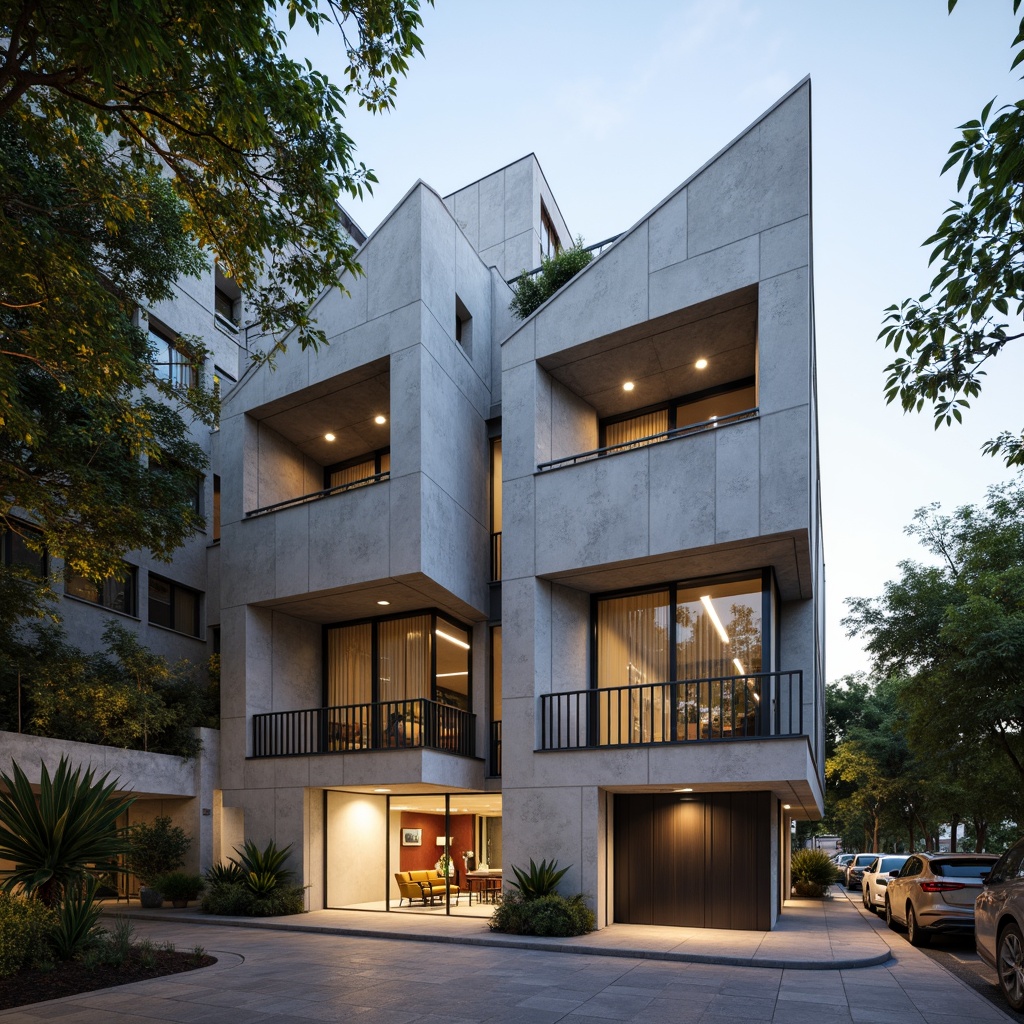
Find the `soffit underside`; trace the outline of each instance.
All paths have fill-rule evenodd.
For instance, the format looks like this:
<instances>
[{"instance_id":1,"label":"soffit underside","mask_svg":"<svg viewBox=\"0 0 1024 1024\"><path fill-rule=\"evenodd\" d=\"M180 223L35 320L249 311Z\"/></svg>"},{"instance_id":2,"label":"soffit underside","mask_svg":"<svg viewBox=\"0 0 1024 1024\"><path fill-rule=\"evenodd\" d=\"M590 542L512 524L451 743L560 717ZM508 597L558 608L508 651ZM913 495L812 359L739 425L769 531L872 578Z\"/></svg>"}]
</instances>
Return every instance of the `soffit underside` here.
<instances>
[{"instance_id":1,"label":"soffit underside","mask_svg":"<svg viewBox=\"0 0 1024 1024\"><path fill-rule=\"evenodd\" d=\"M758 303L756 286L750 286L538 359L538 363L553 377L592 406L600 417L612 416L756 375ZM622 384L632 380L636 386L632 392L624 392ZM704 371L695 367L698 358L709 360Z\"/></svg>"}]
</instances>

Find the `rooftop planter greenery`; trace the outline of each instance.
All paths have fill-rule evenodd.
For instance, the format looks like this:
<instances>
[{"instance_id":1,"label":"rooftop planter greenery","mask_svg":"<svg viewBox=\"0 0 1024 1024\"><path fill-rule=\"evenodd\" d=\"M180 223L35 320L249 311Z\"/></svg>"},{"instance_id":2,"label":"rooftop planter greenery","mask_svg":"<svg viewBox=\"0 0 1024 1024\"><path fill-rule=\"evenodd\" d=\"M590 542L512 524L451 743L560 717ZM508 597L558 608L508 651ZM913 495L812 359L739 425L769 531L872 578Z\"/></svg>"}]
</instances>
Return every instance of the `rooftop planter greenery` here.
<instances>
[{"instance_id":1,"label":"rooftop planter greenery","mask_svg":"<svg viewBox=\"0 0 1024 1024\"><path fill-rule=\"evenodd\" d=\"M594 255L583 247L583 239L579 236L573 246L561 250L553 257L543 257L540 270L531 276L525 269L515 282L515 294L509 307L517 318L523 319L527 317L592 261Z\"/></svg>"}]
</instances>

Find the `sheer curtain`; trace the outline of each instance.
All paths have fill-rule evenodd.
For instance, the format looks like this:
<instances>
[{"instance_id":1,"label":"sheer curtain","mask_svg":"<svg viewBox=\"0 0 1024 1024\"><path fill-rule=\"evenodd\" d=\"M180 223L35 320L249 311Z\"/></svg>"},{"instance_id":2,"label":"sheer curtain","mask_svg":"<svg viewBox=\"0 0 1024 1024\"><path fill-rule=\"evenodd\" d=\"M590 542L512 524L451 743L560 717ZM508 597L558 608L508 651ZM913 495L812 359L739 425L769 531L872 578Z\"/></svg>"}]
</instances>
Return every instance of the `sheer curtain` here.
<instances>
[{"instance_id":1,"label":"sheer curtain","mask_svg":"<svg viewBox=\"0 0 1024 1024\"><path fill-rule=\"evenodd\" d=\"M408 700L431 697L431 617L426 614L407 618L380 622L378 629L379 700L383 702Z\"/></svg>"},{"instance_id":2,"label":"sheer curtain","mask_svg":"<svg viewBox=\"0 0 1024 1024\"><path fill-rule=\"evenodd\" d=\"M333 706L369 703L372 699L372 668L371 663L372 641L372 623L335 628L328 631L328 705Z\"/></svg>"},{"instance_id":3,"label":"sheer curtain","mask_svg":"<svg viewBox=\"0 0 1024 1024\"><path fill-rule=\"evenodd\" d=\"M637 441L632 447L638 447L652 442L643 440L668 430L668 409L663 409L610 424L605 425L604 447Z\"/></svg>"}]
</instances>

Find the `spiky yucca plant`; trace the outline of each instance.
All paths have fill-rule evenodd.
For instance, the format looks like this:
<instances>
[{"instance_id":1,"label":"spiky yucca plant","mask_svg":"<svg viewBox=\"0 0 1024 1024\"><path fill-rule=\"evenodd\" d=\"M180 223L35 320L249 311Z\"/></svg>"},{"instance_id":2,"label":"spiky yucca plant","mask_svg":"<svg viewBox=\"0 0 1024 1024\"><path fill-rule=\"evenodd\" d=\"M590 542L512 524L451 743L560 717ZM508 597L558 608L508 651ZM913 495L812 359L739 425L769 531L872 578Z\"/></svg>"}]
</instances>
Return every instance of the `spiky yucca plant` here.
<instances>
[{"instance_id":1,"label":"spiky yucca plant","mask_svg":"<svg viewBox=\"0 0 1024 1024\"><path fill-rule=\"evenodd\" d=\"M13 761L11 776L0 771L0 860L12 861L15 867L2 870L2 887L9 892L22 887L27 893L34 894L47 906L57 906L66 892L86 882L95 864L112 864L128 847L123 833L116 821L134 801L134 797L114 796L119 780L108 781L109 772L96 780L92 767L72 769L68 758L62 757L52 778L44 763L41 767L39 793L37 798L25 773Z\"/></svg>"},{"instance_id":2,"label":"spiky yucca plant","mask_svg":"<svg viewBox=\"0 0 1024 1024\"><path fill-rule=\"evenodd\" d=\"M237 865L243 874L243 883L255 895L267 895L279 886L287 885L295 873L284 866L291 848L291 844L283 848L278 848L272 839L262 851L252 840L246 840L241 848L236 847L235 852L239 855L238 859L230 858L231 862Z\"/></svg>"},{"instance_id":3,"label":"spiky yucca plant","mask_svg":"<svg viewBox=\"0 0 1024 1024\"><path fill-rule=\"evenodd\" d=\"M524 899L531 900L555 893L557 884L568 871L568 867L557 871L557 861L553 859L550 863L545 859L538 866L531 857L528 873L512 865L512 870L516 877L517 881L508 883L513 887L518 888Z\"/></svg>"}]
</instances>

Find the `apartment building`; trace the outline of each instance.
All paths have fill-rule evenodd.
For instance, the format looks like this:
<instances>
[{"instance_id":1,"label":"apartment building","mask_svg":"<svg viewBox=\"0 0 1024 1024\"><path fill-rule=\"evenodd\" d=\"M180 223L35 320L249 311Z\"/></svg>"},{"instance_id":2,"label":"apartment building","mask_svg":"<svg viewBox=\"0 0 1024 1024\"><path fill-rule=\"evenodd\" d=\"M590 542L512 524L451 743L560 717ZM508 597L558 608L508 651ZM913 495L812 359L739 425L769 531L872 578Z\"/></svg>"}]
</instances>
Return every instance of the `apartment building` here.
<instances>
[{"instance_id":1,"label":"apartment building","mask_svg":"<svg viewBox=\"0 0 1024 1024\"><path fill-rule=\"evenodd\" d=\"M823 809L823 575L817 446L810 185L810 83L805 80L684 182L525 321L510 315L511 279L571 238L537 159L527 156L445 197L418 181L359 250L364 274L319 297L313 312L331 343L317 354L291 346L272 367L249 367L225 397L219 434L219 565L211 568L223 656L220 778L213 811L222 851L247 838L290 845L311 907L406 911L395 876L451 856L463 896L469 880L547 857L570 869L562 888L588 894L601 926L614 922L770 929L782 905L791 819L820 817ZM444 905L449 914L472 910L462 898Z\"/></svg>"}]
</instances>

